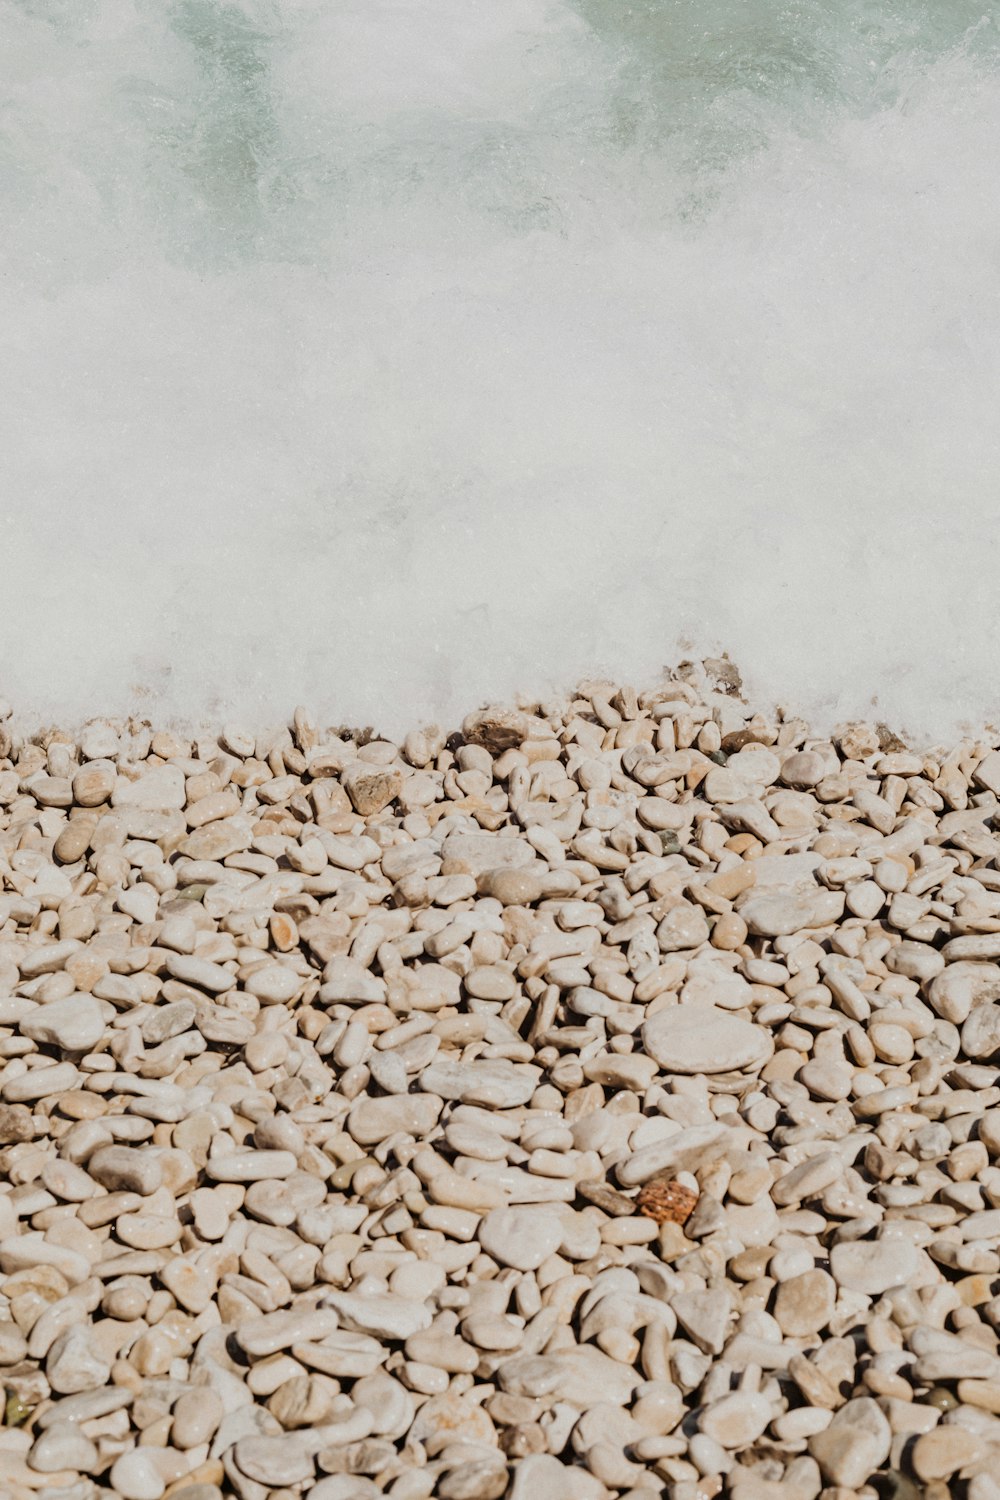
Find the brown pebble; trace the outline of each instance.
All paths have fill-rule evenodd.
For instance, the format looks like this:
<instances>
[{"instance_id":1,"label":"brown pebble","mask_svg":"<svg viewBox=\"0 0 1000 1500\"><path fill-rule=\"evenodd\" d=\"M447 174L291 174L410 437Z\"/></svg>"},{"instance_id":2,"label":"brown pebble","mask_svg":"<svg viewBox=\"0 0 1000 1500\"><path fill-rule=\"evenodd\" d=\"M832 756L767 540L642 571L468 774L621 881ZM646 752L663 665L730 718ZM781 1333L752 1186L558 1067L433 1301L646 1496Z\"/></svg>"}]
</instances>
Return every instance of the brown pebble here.
<instances>
[{"instance_id":1,"label":"brown pebble","mask_svg":"<svg viewBox=\"0 0 1000 1500\"><path fill-rule=\"evenodd\" d=\"M693 1191L674 1180L654 1180L643 1186L638 1195L635 1206L637 1211L660 1224L668 1222L683 1225L690 1217L698 1201L697 1196Z\"/></svg>"}]
</instances>

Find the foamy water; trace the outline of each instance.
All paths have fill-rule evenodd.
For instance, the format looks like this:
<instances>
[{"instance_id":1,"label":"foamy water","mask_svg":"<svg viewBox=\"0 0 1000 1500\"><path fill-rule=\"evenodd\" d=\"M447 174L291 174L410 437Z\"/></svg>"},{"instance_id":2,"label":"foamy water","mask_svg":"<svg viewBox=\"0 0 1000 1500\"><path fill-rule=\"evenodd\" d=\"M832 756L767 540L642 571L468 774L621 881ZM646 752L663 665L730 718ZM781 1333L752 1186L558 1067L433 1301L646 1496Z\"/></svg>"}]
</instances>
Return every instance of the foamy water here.
<instances>
[{"instance_id":1,"label":"foamy water","mask_svg":"<svg viewBox=\"0 0 1000 1500\"><path fill-rule=\"evenodd\" d=\"M829 4L686 0L504 0L273 0L1 0L4 97L0 119L2 398L0 402L0 690L24 715L72 720L141 704L159 717L276 720L304 701L319 714L395 732L420 720L450 721L487 699L547 691L598 671L641 683L684 654L729 650L759 701L784 700L821 720L870 712L931 736L1000 712L996 554L1000 516L1000 194L1000 35L997 5Z\"/></svg>"}]
</instances>

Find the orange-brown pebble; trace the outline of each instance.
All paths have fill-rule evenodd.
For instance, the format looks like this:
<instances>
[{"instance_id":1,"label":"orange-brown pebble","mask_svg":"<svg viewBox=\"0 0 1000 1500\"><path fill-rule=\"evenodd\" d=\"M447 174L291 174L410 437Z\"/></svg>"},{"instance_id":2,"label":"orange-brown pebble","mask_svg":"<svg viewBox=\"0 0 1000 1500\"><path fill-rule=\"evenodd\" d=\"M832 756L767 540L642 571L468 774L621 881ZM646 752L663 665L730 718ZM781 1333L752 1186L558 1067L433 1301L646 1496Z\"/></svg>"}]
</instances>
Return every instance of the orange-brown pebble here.
<instances>
[{"instance_id":1,"label":"orange-brown pebble","mask_svg":"<svg viewBox=\"0 0 1000 1500\"><path fill-rule=\"evenodd\" d=\"M654 1180L647 1183L639 1192L636 1202L638 1212L661 1224L668 1222L683 1225L691 1215L697 1202L697 1194L675 1180Z\"/></svg>"}]
</instances>

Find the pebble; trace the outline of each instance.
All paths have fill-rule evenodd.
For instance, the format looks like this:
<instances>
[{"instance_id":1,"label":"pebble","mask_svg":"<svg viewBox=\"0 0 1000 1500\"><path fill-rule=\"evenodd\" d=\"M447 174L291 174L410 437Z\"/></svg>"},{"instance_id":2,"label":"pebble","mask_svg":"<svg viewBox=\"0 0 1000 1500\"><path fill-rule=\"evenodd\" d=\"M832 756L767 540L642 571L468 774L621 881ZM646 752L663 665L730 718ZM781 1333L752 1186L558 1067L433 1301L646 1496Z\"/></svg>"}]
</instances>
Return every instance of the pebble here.
<instances>
[{"instance_id":1,"label":"pebble","mask_svg":"<svg viewBox=\"0 0 1000 1500\"><path fill-rule=\"evenodd\" d=\"M974 1434L957 1425L941 1425L917 1438L912 1451L911 1460L915 1474L924 1482L949 1478L960 1470L978 1462L985 1452L984 1442Z\"/></svg>"},{"instance_id":2,"label":"pebble","mask_svg":"<svg viewBox=\"0 0 1000 1500\"><path fill-rule=\"evenodd\" d=\"M289 1434L283 1436L259 1436L245 1437L236 1443L233 1452L236 1465L242 1474L272 1488L285 1484L298 1485L314 1477L315 1463L310 1438Z\"/></svg>"},{"instance_id":3,"label":"pebble","mask_svg":"<svg viewBox=\"0 0 1000 1500\"><path fill-rule=\"evenodd\" d=\"M93 1153L87 1161L87 1171L90 1176L110 1191L133 1192L145 1197L152 1196L163 1184L163 1175L161 1165L157 1158L143 1151L125 1146L103 1146Z\"/></svg>"},{"instance_id":4,"label":"pebble","mask_svg":"<svg viewBox=\"0 0 1000 1500\"><path fill-rule=\"evenodd\" d=\"M68 1422L52 1424L36 1439L26 1458L29 1467L40 1473L52 1473L68 1470L76 1470L85 1473L94 1469L98 1459L98 1452L93 1442L84 1436L76 1424Z\"/></svg>"},{"instance_id":5,"label":"pebble","mask_svg":"<svg viewBox=\"0 0 1000 1500\"><path fill-rule=\"evenodd\" d=\"M166 1488L165 1482L157 1467L150 1450L138 1448L120 1455L113 1464L109 1475L114 1492L125 1500L160 1500Z\"/></svg>"},{"instance_id":6,"label":"pebble","mask_svg":"<svg viewBox=\"0 0 1000 1500\"><path fill-rule=\"evenodd\" d=\"M746 1449L759 1439L771 1421L772 1415L771 1403L761 1395L750 1392L735 1392L708 1404L702 1411L699 1420L699 1430L725 1449Z\"/></svg>"},{"instance_id":7,"label":"pebble","mask_svg":"<svg viewBox=\"0 0 1000 1500\"><path fill-rule=\"evenodd\" d=\"M95 1390L105 1385L109 1377L111 1363L94 1344L85 1326L76 1324L57 1336L49 1348L45 1364L46 1376L51 1389L61 1395L66 1395Z\"/></svg>"},{"instance_id":8,"label":"pebble","mask_svg":"<svg viewBox=\"0 0 1000 1500\"><path fill-rule=\"evenodd\" d=\"M708 1005L692 1005L664 1009L642 1026L642 1041L647 1053L663 1068L682 1074L711 1074L741 1071L759 1067L771 1057L775 1048L770 1034L762 1028L731 1013Z\"/></svg>"},{"instance_id":9,"label":"pebble","mask_svg":"<svg viewBox=\"0 0 1000 1500\"><path fill-rule=\"evenodd\" d=\"M860 1292L870 1296L877 1296L895 1287L905 1286L916 1274L918 1263L917 1249L912 1240L884 1238L871 1241L858 1240L834 1245L830 1255L831 1273L838 1286L852 1292Z\"/></svg>"},{"instance_id":10,"label":"pebble","mask_svg":"<svg viewBox=\"0 0 1000 1500\"><path fill-rule=\"evenodd\" d=\"M322 1340L339 1329L340 1320L335 1310L314 1307L298 1311L277 1311L241 1323L235 1335L237 1342L247 1355L258 1358L270 1355L299 1343L309 1343Z\"/></svg>"},{"instance_id":11,"label":"pebble","mask_svg":"<svg viewBox=\"0 0 1000 1500\"><path fill-rule=\"evenodd\" d=\"M565 1466L556 1458L547 1454L532 1454L522 1460L516 1468L513 1485L509 1492L509 1500L606 1500L608 1491L601 1481L584 1470Z\"/></svg>"},{"instance_id":12,"label":"pebble","mask_svg":"<svg viewBox=\"0 0 1000 1500\"><path fill-rule=\"evenodd\" d=\"M53 1046L65 1052L83 1053L96 1046L104 1032L106 1007L89 995L75 994L64 999L52 1001L40 1007L20 1023L20 1032L37 1043Z\"/></svg>"},{"instance_id":13,"label":"pebble","mask_svg":"<svg viewBox=\"0 0 1000 1500\"><path fill-rule=\"evenodd\" d=\"M790 935L805 929L822 927L837 921L844 911L844 894L819 887L796 886L754 889L740 903L739 914L753 935L771 938Z\"/></svg>"},{"instance_id":14,"label":"pebble","mask_svg":"<svg viewBox=\"0 0 1000 1500\"><path fill-rule=\"evenodd\" d=\"M402 1341L430 1325L431 1313L426 1303L390 1295L330 1292L325 1300L336 1311L343 1326L353 1332L373 1335L379 1338Z\"/></svg>"},{"instance_id":15,"label":"pebble","mask_svg":"<svg viewBox=\"0 0 1000 1500\"><path fill-rule=\"evenodd\" d=\"M223 1183L250 1183L286 1179L296 1170L297 1160L293 1152L282 1150L258 1150L250 1152L225 1153L207 1160L205 1171L211 1181Z\"/></svg>"},{"instance_id":16,"label":"pebble","mask_svg":"<svg viewBox=\"0 0 1000 1500\"><path fill-rule=\"evenodd\" d=\"M823 1270L814 1269L780 1282L776 1293L773 1315L784 1336L795 1339L808 1338L818 1333L828 1325L835 1308L837 1288L833 1278Z\"/></svg>"},{"instance_id":17,"label":"pebble","mask_svg":"<svg viewBox=\"0 0 1000 1500\"><path fill-rule=\"evenodd\" d=\"M376 1145L394 1135L405 1134L419 1140L428 1136L436 1124L442 1109L442 1100L433 1093L409 1093L405 1095L377 1098L364 1098L355 1103L347 1119L347 1128L352 1138L361 1146Z\"/></svg>"},{"instance_id":18,"label":"pebble","mask_svg":"<svg viewBox=\"0 0 1000 1500\"><path fill-rule=\"evenodd\" d=\"M497 1208L485 1215L479 1226L479 1242L483 1249L502 1265L512 1267L523 1272L534 1271L558 1249L563 1237L563 1229L559 1217L548 1209L526 1206L517 1208Z\"/></svg>"},{"instance_id":19,"label":"pebble","mask_svg":"<svg viewBox=\"0 0 1000 1500\"><path fill-rule=\"evenodd\" d=\"M891 1443L891 1429L878 1404L870 1398L863 1397L850 1400L840 1407L827 1427L809 1439L808 1450L818 1463L824 1477L832 1484L855 1490L865 1483L888 1456Z\"/></svg>"}]
</instances>

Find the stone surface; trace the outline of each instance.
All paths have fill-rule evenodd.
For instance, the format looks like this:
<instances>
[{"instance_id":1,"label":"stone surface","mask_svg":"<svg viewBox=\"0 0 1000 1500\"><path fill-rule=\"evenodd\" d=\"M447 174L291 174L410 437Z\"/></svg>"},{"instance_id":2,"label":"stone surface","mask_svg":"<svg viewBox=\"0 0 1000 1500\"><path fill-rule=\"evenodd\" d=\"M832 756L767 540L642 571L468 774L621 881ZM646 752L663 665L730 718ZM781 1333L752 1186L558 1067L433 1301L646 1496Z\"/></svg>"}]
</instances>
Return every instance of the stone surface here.
<instances>
[{"instance_id":1,"label":"stone surface","mask_svg":"<svg viewBox=\"0 0 1000 1500\"><path fill-rule=\"evenodd\" d=\"M960 1470L979 1461L986 1451L983 1441L973 1433L957 1425L942 1425L916 1439L911 1458L912 1466L918 1478L926 1482L950 1478Z\"/></svg>"},{"instance_id":2,"label":"stone surface","mask_svg":"<svg viewBox=\"0 0 1000 1500\"><path fill-rule=\"evenodd\" d=\"M778 887L751 891L739 905L739 912L753 935L771 937L787 935L805 929L821 927L837 921L844 911L844 898L841 893L810 886L802 885L784 888Z\"/></svg>"},{"instance_id":3,"label":"stone surface","mask_svg":"<svg viewBox=\"0 0 1000 1500\"><path fill-rule=\"evenodd\" d=\"M645 1050L668 1073L692 1074L699 1073L714 1074L759 1067L773 1054L773 1040L767 1031L729 1012L705 1004L664 1009L642 1027L642 1040Z\"/></svg>"},{"instance_id":4,"label":"stone surface","mask_svg":"<svg viewBox=\"0 0 1000 1500\"><path fill-rule=\"evenodd\" d=\"M906 1285L915 1275L918 1262L916 1248L911 1240L881 1239L872 1241L853 1241L834 1246L830 1255L831 1274L839 1286L853 1292L876 1296L892 1288Z\"/></svg>"},{"instance_id":5,"label":"stone surface","mask_svg":"<svg viewBox=\"0 0 1000 1500\"><path fill-rule=\"evenodd\" d=\"M891 1429L878 1404L870 1398L863 1397L848 1401L837 1411L829 1426L809 1439L808 1448L828 1483L856 1490L866 1483L888 1456L891 1440Z\"/></svg>"},{"instance_id":6,"label":"stone surface","mask_svg":"<svg viewBox=\"0 0 1000 1500\"><path fill-rule=\"evenodd\" d=\"M77 994L41 1006L20 1024L21 1033L38 1043L52 1046L67 1052L86 1052L95 1046L105 1032L105 1008L89 995Z\"/></svg>"},{"instance_id":7,"label":"stone surface","mask_svg":"<svg viewBox=\"0 0 1000 1500\"><path fill-rule=\"evenodd\" d=\"M836 1286L832 1277L820 1269L814 1269L793 1277L778 1285L774 1307L774 1317L784 1335L790 1338L807 1338L818 1333L827 1326L833 1313L836 1299Z\"/></svg>"},{"instance_id":8,"label":"stone surface","mask_svg":"<svg viewBox=\"0 0 1000 1500\"><path fill-rule=\"evenodd\" d=\"M503 1266L509 1266L521 1271L535 1271L559 1246L563 1238L562 1224L557 1214L544 1208L526 1207L494 1209L483 1217L479 1227L478 1239L483 1249Z\"/></svg>"}]
</instances>

